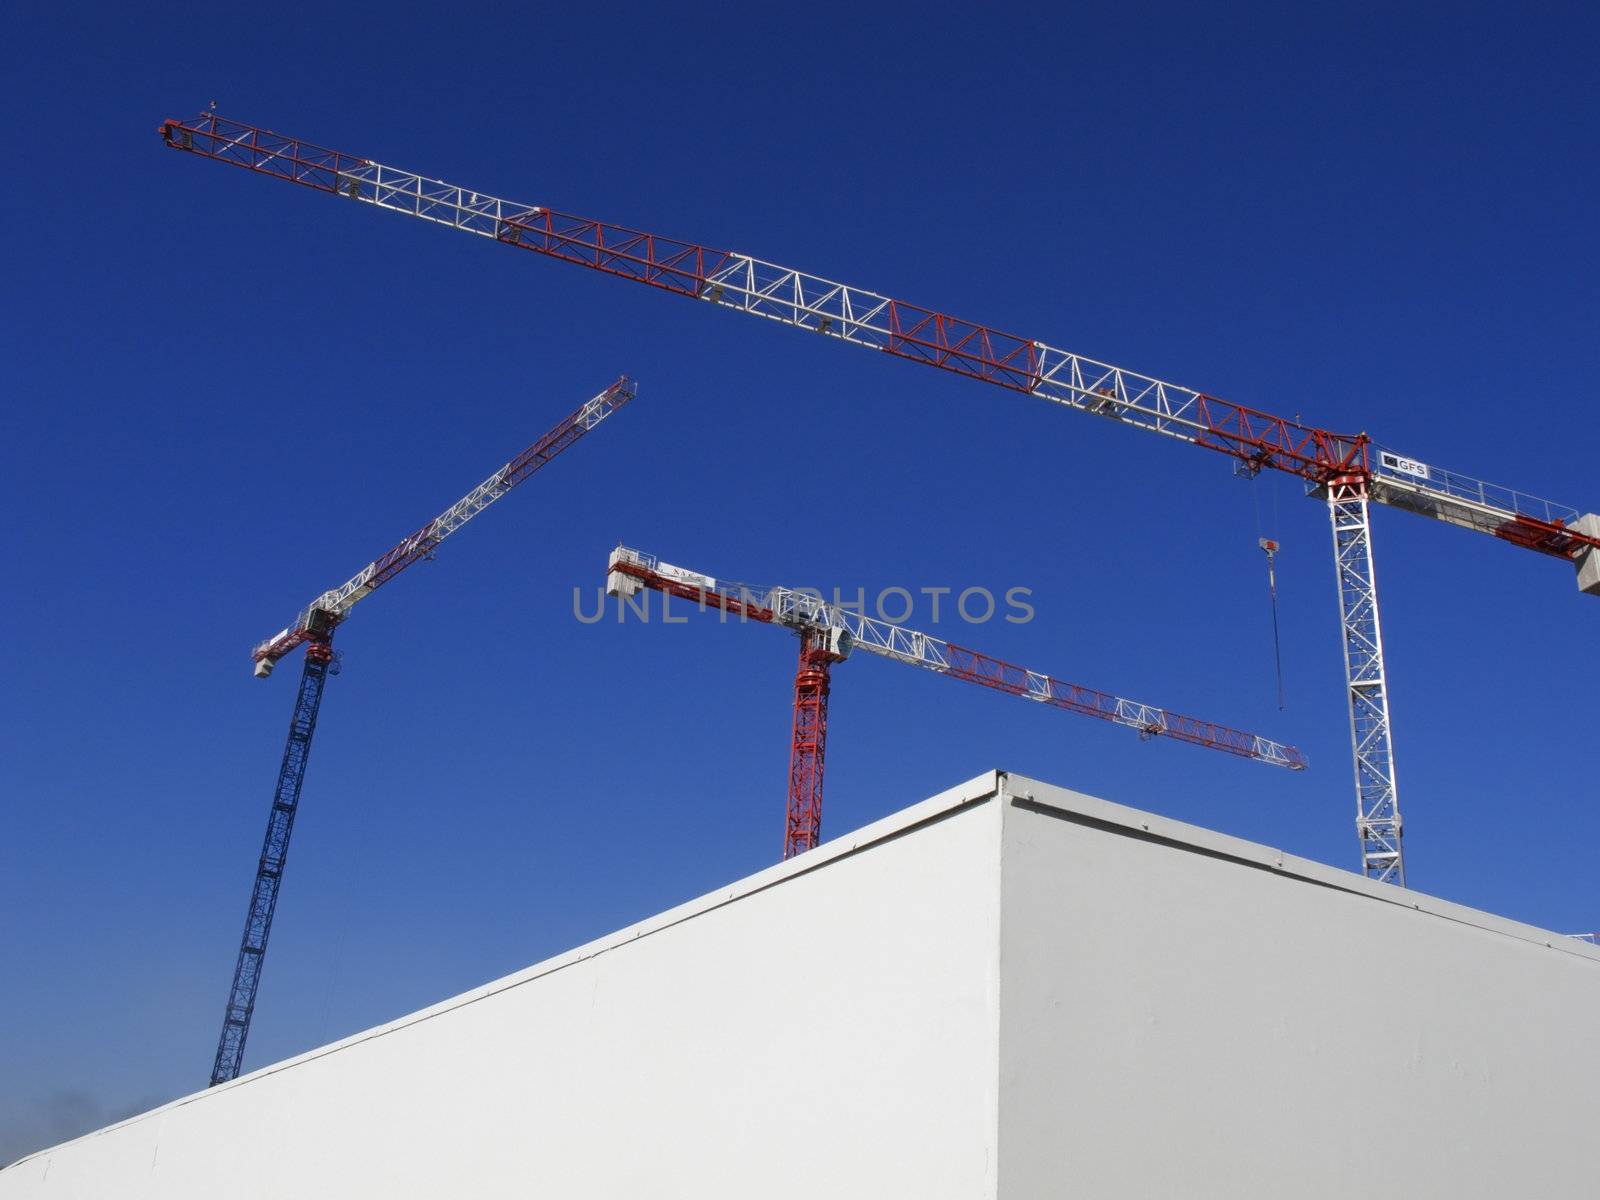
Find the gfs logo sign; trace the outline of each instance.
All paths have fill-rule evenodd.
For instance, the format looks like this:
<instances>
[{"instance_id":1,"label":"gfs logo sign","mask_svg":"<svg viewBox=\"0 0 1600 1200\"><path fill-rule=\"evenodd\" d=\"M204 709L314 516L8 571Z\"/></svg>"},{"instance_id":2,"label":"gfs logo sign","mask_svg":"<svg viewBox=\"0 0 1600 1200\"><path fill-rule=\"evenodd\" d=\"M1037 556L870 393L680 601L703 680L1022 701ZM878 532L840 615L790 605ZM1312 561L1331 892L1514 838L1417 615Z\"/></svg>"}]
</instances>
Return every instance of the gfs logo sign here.
<instances>
[{"instance_id":1,"label":"gfs logo sign","mask_svg":"<svg viewBox=\"0 0 1600 1200\"><path fill-rule=\"evenodd\" d=\"M1428 466L1420 461L1414 460L1386 451L1380 451L1380 465L1386 469L1417 478L1427 479L1431 476Z\"/></svg>"}]
</instances>

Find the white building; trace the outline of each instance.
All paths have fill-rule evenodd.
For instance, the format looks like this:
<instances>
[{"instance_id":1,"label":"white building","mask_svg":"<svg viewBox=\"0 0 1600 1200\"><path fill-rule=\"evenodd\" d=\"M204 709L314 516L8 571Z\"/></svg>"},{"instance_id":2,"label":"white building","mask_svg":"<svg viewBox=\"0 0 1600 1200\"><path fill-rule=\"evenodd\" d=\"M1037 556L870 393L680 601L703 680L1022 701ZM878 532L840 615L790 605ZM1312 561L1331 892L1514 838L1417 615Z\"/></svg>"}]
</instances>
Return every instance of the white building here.
<instances>
[{"instance_id":1,"label":"white building","mask_svg":"<svg viewBox=\"0 0 1600 1200\"><path fill-rule=\"evenodd\" d=\"M1592 1134L1600 1103L1600 948L1007 773L992 772L791 861L477 991L24 1159L0 1173L0 1198L492 1197L763 1198L1202 1197L1595 1197L1600 1191Z\"/></svg>"}]
</instances>

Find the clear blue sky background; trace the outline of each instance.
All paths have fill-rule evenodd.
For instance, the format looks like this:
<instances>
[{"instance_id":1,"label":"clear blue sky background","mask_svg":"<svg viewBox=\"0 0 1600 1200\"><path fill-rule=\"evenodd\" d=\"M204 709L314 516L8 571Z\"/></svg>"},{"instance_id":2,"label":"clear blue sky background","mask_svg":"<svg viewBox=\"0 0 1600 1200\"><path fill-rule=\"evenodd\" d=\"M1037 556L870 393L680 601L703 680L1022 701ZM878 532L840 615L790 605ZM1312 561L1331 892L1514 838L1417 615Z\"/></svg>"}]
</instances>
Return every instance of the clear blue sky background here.
<instances>
[{"instance_id":1,"label":"clear blue sky background","mask_svg":"<svg viewBox=\"0 0 1600 1200\"><path fill-rule=\"evenodd\" d=\"M0 927L0 1158L204 1085L298 669L253 681L247 648L446 504L622 371L641 381L638 402L356 614L340 635L346 670L329 687L247 1060L257 1067L476 985L770 863L779 852L794 643L770 629L575 623L570 591L595 587L618 539L727 577L823 585L1032 587L1035 623L935 630L1042 670L1296 742L1313 761L1301 776L1122 731L867 658L836 672L825 832L843 832L996 765L1351 867L1357 855L1327 516L1289 479L1237 480L1225 459L1000 391L168 152L155 125L202 107L500 194L727 246L1000 326L1588 508L1595 507L1596 20L1587 6L1297 9L1140 6L1095 10L745 8L393 10L62 7L8 15L4 485L7 493ZM1411 879L1419 889L1563 931L1600 926L1593 884L1596 605L1564 564L1395 511L1375 518ZM1276 711L1261 534L1277 536L1288 712Z\"/></svg>"}]
</instances>

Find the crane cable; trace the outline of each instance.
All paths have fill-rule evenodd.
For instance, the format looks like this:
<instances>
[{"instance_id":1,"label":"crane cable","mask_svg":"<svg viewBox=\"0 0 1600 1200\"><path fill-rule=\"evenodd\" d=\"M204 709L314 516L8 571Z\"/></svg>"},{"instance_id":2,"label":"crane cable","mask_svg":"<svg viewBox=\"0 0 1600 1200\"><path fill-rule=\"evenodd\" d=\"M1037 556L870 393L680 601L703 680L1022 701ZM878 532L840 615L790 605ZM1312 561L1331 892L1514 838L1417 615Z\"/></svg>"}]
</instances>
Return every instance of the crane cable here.
<instances>
[{"instance_id":1,"label":"crane cable","mask_svg":"<svg viewBox=\"0 0 1600 1200\"><path fill-rule=\"evenodd\" d=\"M1278 708L1283 712L1286 708L1284 690L1275 573L1275 558L1279 548L1279 542L1263 537L1258 539L1258 544L1267 556L1269 591L1271 600L1272 620Z\"/></svg>"},{"instance_id":2,"label":"crane cable","mask_svg":"<svg viewBox=\"0 0 1600 1200\"><path fill-rule=\"evenodd\" d=\"M1278 707L1280 711L1286 711L1275 571L1275 560L1281 544L1275 539L1262 534L1262 519L1258 493L1255 483L1256 475L1251 475L1251 492L1257 527L1259 548L1264 552L1267 561L1269 590L1272 618L1274 659ZM1277 489L1273 487L1273 532L1277 530Z\"/></svg>"}]
</instances>

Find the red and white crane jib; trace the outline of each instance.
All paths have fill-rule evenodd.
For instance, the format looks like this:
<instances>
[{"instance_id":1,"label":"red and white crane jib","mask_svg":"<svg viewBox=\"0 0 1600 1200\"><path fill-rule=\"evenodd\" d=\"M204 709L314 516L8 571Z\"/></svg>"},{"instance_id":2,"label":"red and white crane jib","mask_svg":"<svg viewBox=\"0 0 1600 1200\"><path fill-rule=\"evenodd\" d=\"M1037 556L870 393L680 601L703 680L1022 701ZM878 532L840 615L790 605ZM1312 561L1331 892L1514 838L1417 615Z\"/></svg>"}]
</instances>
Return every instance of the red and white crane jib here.
<instances>
[{"instance_id":1,"label":"red and white crane jib","mask_svg":"<svg viewBox=\"0 0 1600 1200\"><path fill-rule=\"evenodd\" d=\"M1254 734L1060 680L918 631L825 602L816 592L782 587L762 589L731 583L665 563L651 555L619 545L608 560L608 593L628 597L645 587L752 620L822 635L831 654L841 660L857 649L1014 695L1132 728L1143 737L1163 736L1298 771L1307 765L1300 751Z\"/></svg>"},{"instance_id":2,"label":"red and white crane jib","mask_svg":"<svg viewBox=\"0 0 1600 1200\"><path fill-rule=\"evenodd\" d=\"M206 113L190 121L168 120L159 129L169 146L681 294L952 371L1229 454L1254 468L1284 469L1321 487L1333 481L1370 483L1370 498L1576 562L1582 590L1600 595L1600 518L1439 469L1372 445L1366 434L1336 434L906 302L744 255L503 199Z\"/></svg>"},{"instance_id":3,"label":"red and white crane jib","mask_svg":"<svg viewBox=\"0 0 1600 1200\"><path fill-rule=\"evenodd\" d=\"M326 632L345 619L353 605L414 562L431 556L435 547L634 397L637 385L624 376L584 404L437 517L366 566L351 579L314 599L287 628L258 645L252 652L256 677L269 677L277 661L313 636L313 628Z\"/></svg>"}]
</instances>

